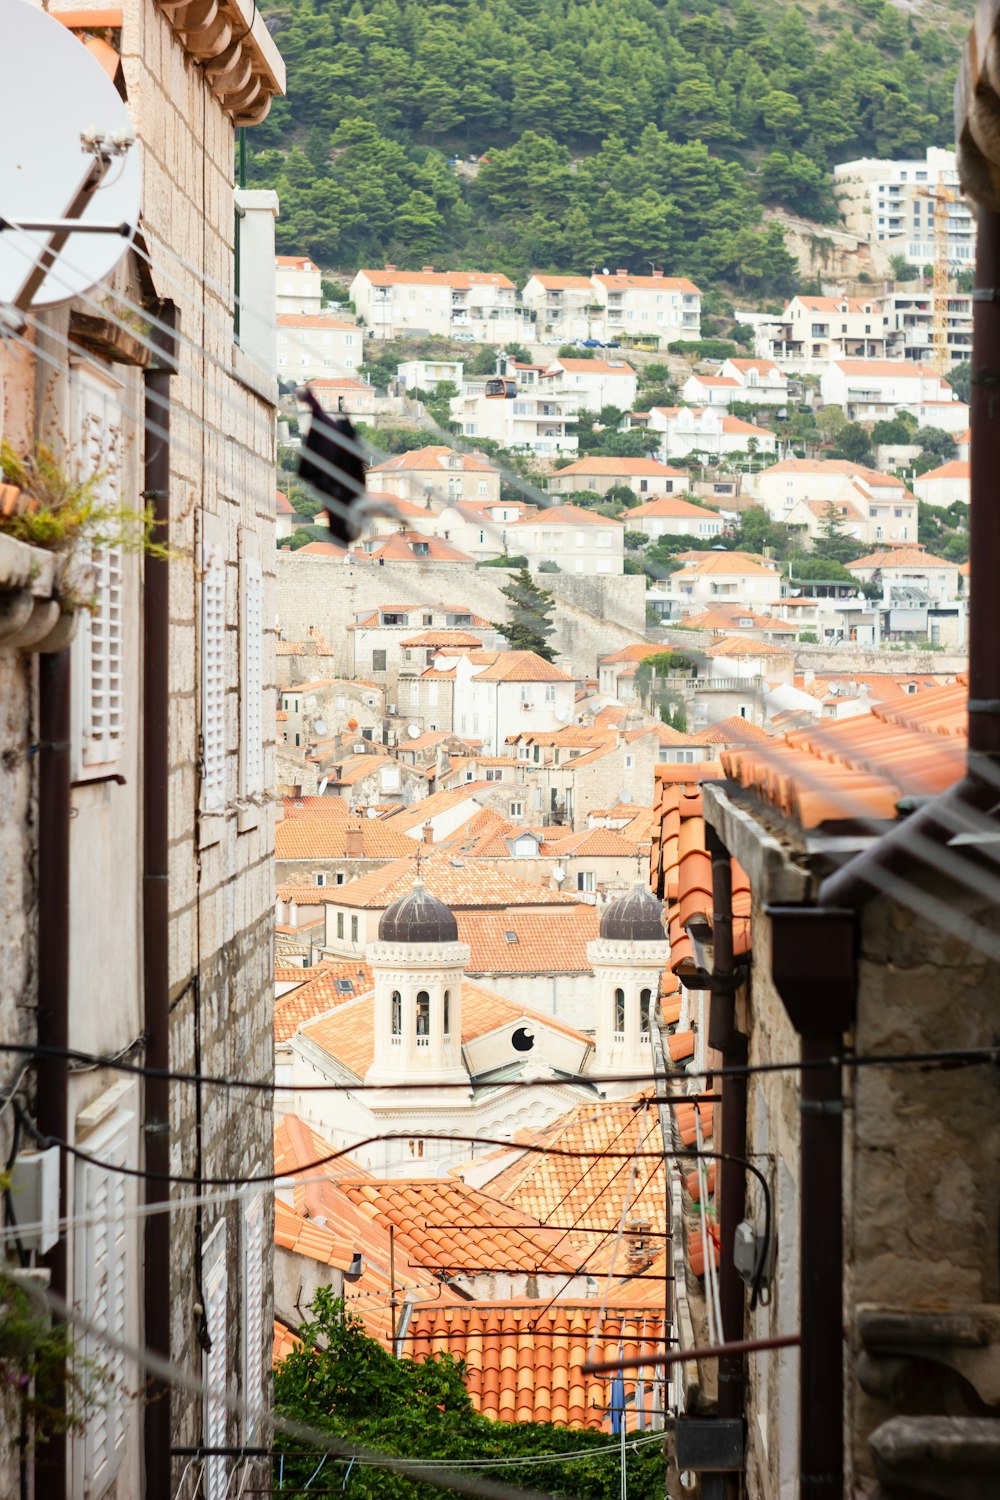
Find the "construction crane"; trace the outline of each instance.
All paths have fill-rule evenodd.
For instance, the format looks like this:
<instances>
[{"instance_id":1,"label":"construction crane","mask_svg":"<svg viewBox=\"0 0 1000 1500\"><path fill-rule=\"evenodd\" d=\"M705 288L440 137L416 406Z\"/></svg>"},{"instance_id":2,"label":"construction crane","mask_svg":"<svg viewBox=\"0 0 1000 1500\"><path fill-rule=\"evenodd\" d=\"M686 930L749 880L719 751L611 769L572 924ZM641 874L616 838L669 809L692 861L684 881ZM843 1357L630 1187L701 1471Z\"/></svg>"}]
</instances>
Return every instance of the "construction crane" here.
<instances>
[{"instance_id":1,"label":"construction crane","mask_svg":"<svg viewBox=\"0 0 1000 1500\"><path fill-rule=\"evenodd\" d=\"M958 200L959 194L956 189L939 186L919 189L916 195L933 200L933 243L934 247L933 266L931 335L932 349L932 367L938 375L946 376L950 368L950 354L948 342L948 320L951 279L948 249L949 225L948 205Z\"/></svg>"}]
</instances>

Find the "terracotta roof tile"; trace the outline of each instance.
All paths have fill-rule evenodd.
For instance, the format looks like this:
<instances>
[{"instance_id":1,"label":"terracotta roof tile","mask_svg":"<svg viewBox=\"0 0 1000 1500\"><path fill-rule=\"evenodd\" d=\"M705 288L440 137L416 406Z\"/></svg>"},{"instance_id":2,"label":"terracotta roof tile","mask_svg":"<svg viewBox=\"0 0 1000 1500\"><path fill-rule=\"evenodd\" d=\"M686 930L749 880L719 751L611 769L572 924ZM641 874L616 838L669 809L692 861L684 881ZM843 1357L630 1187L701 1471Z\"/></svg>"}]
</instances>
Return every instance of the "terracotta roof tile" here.
<instances>
[{"instance_id":1,"label":"terracotta roof tile","mask_svg":"<svg viewBox=\"0 0 1000 1500\"><path fill-rule=\"evenodd\" d=\"M324 810L312 816L286 817L275 825L275 855L277 860L341 860L347 858L347 841L361 839L361 852L351 858L388 861L412 854L413 840L385 820L364 818L350 825L346 819L328 815ZM323 887L317 900L330 899L335 891L339 894L340 887ZM386 763L373 757L364 757L373 767Z\"/></svg>"},{"instance_id":2,"label":"terracotta roof tile","mask_svg":"<svg viewBox=\"0 0 1000 1500\"><path fill-rule=\"evenodd\" d=\"M342 961L326 961L309 971L301 971L307 976L296 989L276 998L274 1005L274 1038L276 1044L285 1043L304 1024L370 991L373 984L372 970L368 964L360 960Z\"/></svg>"},{"instance_id":3,"label":"terracotta roof tile","mask_svg":"<svg viewBox=\"0 0 1000 1500\"><path fill-rule=\"evenodd\" d=\"M599 919L595 906L581 904L539 913L519 911L515 908L498 911L465 911L456 914L459 940L469 944L471 951L467 972L471 974L527 973L536 974L576 972L589 974L591 967L587 954L587 944L599 935ZM516 941L511 942L506 933L515 933Z\"/></svg>"}]
</instances>

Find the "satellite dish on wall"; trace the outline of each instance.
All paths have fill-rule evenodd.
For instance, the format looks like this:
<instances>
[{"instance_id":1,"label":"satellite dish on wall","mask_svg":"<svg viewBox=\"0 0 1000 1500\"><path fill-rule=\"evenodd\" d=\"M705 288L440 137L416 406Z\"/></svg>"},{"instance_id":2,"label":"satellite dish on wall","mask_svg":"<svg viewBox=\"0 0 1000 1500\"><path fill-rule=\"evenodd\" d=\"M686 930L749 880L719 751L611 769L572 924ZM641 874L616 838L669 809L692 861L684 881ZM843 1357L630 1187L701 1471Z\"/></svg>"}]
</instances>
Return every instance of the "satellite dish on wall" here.
<instances>
[{"instance_id":1,"label":"satellite dish on wall","mask_svg":"<svg viewBox=\"0 0 1000 1500\"><path fill-rule=\"evenodd\" d=\"M414 739L420 736L421 730L417 724L411 722L407 727L406 732L409 738Z\"/></svg>"},{"instance_id":2,"label":"satellite dish on wall","mask_svg":"<svg viewBox=\"0 0 1000 1500\"><path fill-rule=\"evenodd\" d=\"M631 802L631 795L630 788L621 787L619 791L618 796L619 803L628 804Z\"/></svg>"},{"instance_id":3,"label":"satellite dish on wall","mask_svg":"<svg viewBox=\"0 0 1000 1500\"><path fill-rule=\"evenodd\" d=\"M556 711L555 716L556 720L561 724L567 723L571 715L564 709L560 709Z\"/></svg>"},{"instance_id":4,"label":"satellite dish on wall","mask_svg":"<svg viewBox=\"0 0 1000 1500\"><path fill-rule=\"evenodd\" d=\"M0 97L0 132L5 144L0 163L0 205L7 224L42 227L4 229L0 236L0 302L15 305L25 311L70 302L106 278L124 256L134 236L140 209L140 165L129 114L113 82L97 60L66 26L22 0L0 0L0 30L4 39L4 82ZM90 225L88 233L73 228L74 224Z\"/></svg>"},{"instance_id":5,"label":"satellite dish on wall","mask_svg":"<svg viewBox=\"0 0 1000 1500\"><path fill-rule=\"evenodd\" d=\"M378 809L372 805L366 808L366 815L369 819L373 819L379 817Z\"/></svg>"},{"instance_id":6,"label":"satellite dish on wall","mask_svg":"<svg viewBox=\"0 0 1000 1500\"><path fill-rule=\"evenodd\" d=\"M566 877L566 871L560 866L556 866L552 872L553 879L558 883L561 883Z\"/></svg>"},{"instance_id":7,"label":"satellite dish on wall","mask_svg":"<svg viewBox=\"0 0 1000 1500\"><path fill-rule=\"evenodd\" d=\"M329 777L323 777L318 786L317 791L317 795L321 797L325 795L329 782Z\"/></svg>"},{"instance_id":8,"label":"satellite dish on wall","mask_svg":"<svg viewBox=\"0 0 1000 1500\"><path fill-rule=\"evenodd\" d=\"M318 736L323 737L327 734L328 727L325 721L321 719L315 720L314 731Z\"/></svg>"}]
</instances>

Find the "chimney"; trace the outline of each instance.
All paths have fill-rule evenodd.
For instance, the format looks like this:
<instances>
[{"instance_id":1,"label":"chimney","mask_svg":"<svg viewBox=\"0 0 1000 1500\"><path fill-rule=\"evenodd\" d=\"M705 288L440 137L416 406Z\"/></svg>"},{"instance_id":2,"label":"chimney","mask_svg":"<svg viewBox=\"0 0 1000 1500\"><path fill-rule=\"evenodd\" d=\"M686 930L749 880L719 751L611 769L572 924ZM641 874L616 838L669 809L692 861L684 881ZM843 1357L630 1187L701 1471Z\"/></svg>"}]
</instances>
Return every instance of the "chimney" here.
<instances>
[{"instance_id":1,"label":"chimney","mask_svg":"<svg viewBox=\"0 0 1000 1500\"><path fill-rule=\"evenodd\" d=\"M421 269L423 274L428 274L433 273L434 269L433 265L424 265Z\"/></svg>"},{"instance_id":2,"label":"chimney","mask_svg":"<svg viewBox=\"0 0 1000 1500\"><path fill-rule=\"evenodd\" d=\"M619 276L626 276L629 274L627 268L617 268L615 274Z\"/></svg>"},{"instance_id":3,"label":"chimney","mask_svg":"<svg viewBox=\"0 0 1000 1500\"><path fill-rule=\"evenodd\" d=\"M432 845L434 841L434 832L432 823L428 822L423 825L422 835L424 844Z\"/></svg>"},{"instance_id":4,"label":"chimney","mask_svg":"<svg viewBox=\"0 0 1000 1500\"><path fill-rule=\"evenodd\" d=\"M349 859L357 859L364 857L363 840L363 830L361 826L354 826L348 825L345 829L345 857Z\"/></svg>"},{"instance_id":5,"label":"chimney","mask_svg":"<svg viewBox=\"0 0 1000 1500\"><path fill-rule=\"evenodd\" d=\"M302 784L294 784L292 787L292 796L296 801L300 801L302 796Z\"/></svg>"},{"instance_id":6,"label":"chimney","mask_svg":"<svg viewBox=\"0 0 1000 1500\"><path fill-rule=\"evenodd\" d=\"M384 269L388 272L395 272L397 268L396 264L386 263Z\"/></svg>"},{"instance_id":7,"label":"chimney","mask_svg":"<svg viewBox=\"0 0 1000 1500\"><path fill-rule=\"evenodd\" d=\"M652 268L652 278L663 278L663 272L662 268Z\"/></svg>"}]
</instances>

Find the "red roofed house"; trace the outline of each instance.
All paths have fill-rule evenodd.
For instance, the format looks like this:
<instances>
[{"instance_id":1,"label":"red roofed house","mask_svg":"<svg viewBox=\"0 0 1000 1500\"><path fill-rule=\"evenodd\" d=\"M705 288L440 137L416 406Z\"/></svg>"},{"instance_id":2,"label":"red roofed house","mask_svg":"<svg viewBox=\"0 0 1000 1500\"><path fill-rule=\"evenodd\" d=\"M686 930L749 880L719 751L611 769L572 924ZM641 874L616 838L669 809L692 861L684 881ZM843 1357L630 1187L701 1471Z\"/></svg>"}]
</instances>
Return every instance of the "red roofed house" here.
<instances>
[{"instance_id":1,"label":"red roofed house","mask_svg":"<svg viewBox=\"0 0 1000 1500\"><path fill-rule=\"evenodd\" d=\"M368 382L349 374L314 377L310 382L310 387L321 407L327 412L352 416L371 417L377 412L377 401L375 388ZM302 403L299 408L303 413L309 409Z\"/></svg>"},{"instance_id":2,"label":"red roofed house","mask_svg":"<svg viewBox=\"0 0 1000 1500\"><path fill-rule=\"evenodd\" d=\"M701 292L694 283L684 277L667 277L656 271L650 275L633 275L619 268L615 273L594 274L591 278L595 303L602 307L604 314L603 338L610 340L624 337L654 340L665 346L670 340L699 338L701 333Z\"/></svg>"},{"instance_id":3,"label":"red roofed house","mask_svg":"<svg viewBox=\"0 0 1000 1500\"><path fill-rule=\"evenodd\" d=\"M796 295L786 304L769 352L783 367L806 371L820 371L831 359L846 358L879 359L885 354L885 317L874 300L841 297Z\"/></svg>"},{"instance_id":4,"label":"red roofed house","mask_svg":"<svg viewBox=\"0 0 1000 1500\"><path fill-rule=\"evenodd\" d=\"M279 381L300 383L315 377L334 377L353 376L362 361L362 330L346 314L308 313L279 313L276 320L277 373Z\"/></svg>"},{"instance_id":5,"label":"red roofed house","mask_svg":"<svg viewBox=\"0 0 1000 1500\"><path fill-rule=\"evenodd\" d=\"M284 492L276 489L275 496L275 536L278 541L290 537L296 528L302 523L297 515L293 506Z\"/></svg>"},{"instance_id":6,"label":"red roofed house","mask_svg":"<svg viewBox=\"0 0 1000 1500\"><path fill-rule=\"evenodd\" d=\"M509 736L519 732L554 730L573 721L576 684L564 671L531 651L504 650L497 652L468 652L455 659L454 729L457 734L482 739L486 753L500 754Z\"/></svg>"},{"instance_id":7,"label":"red roofed house","mask_svg":"<svg viewBox=\"0 0 1000 1500\"><path fill-rule=\"evenodd\" d=\"M820 387L823 404L840 406L850 421L875 421L892 418L901 410L918 415L929 405L942 408L941 420L934 424L951 431L960 431L968 425L968 406L958 400L947 380L930 367L903 360L869 359L835 359L826 365L821 376Z\"/></svg>"},{"instance_id":8,"label":"red roofed house","mask_svg":"<svg viewBox=\"0 0 1000 1500\"><path fill-rule=\"evenodd\" d=\"M505 528L510 555L525 555L529 568L537 569L541 563L556 560L559 570L564 572L602 574L619 574L623 572L625 527L619 521L570 504L550 506Z\"/></svg>"},{"instance_id":9,"label":"red roofed house","mask_svg":"<svg viewBox=\"0 0 1000 1500\"><path fill-rule=\"evenodd\" d=\"M662 458L667 461L697 453L713 458L729 453L775 454L777 446L776 434L771 430L729 415L719 404L700 407L653 407L648 414L648 428L663 433Z\"/></svg>"},{"instance_id":10,"label":"red roofed house","mask_svg":"<svg viewBox=\"0 0 1000 1500\"><path fill-rule=\"evenodd\" d=\"M802 526L811 537L820 533L832 503L838 508L838 518L846 533L872 545L915 542L917 535L917 502L902 479L844 460L792 459L774 464L747 480L747 487L774 520Z\"/></svg>"},{"instance_id":11,"label":"red roofed house","mask_svg":"<svg viewBox=\"0 0 1000 1500\"><path fill-rule=\"evenodd\" d=\"M580 275L553 275L533 274L526 282L521 293L523 308L535 318L535 339L540 342L566 343L600 336L603 326L603 310L597 302L595 289L588 277Z\"/></svg>"},{"instance_id":12,"label":"red roofed house","mask_svg":"<svg viewBox=\"0 0 1000 1500\"><path fill-rule=\"evenodd\" d=\"M631 410L638 392L638 380L634 370L625 360L613 358L577 358L560 356L547 367L540 383L541 392L572 396L579 406L598 413L606 406L613 406L623 410Z\"/></svg>"},{"instance_id":13,"label":"red roofed house","mask_svg":"<svg viewBox=\"0 0 1000 1500\"><path fill-rule=\"evenodd\" d=\"M968 505L970 498L970 460L956 458L922 474L914 480L913 489L918 498L928 504L945 507L957 501Z\"/></svg>"},{"instance_id":14,"label":"red roofed house","mask_svg":"<svg viewBox=\"0 0 1000 1500\"><path fill-rule=\"evenodd\" d=\"M718 537L722 529L722 521L718 513L705 507L696 505L678 496L665 496L626 511L628 529L643 532L654 541L665 535L688 535L700 538Z\"/></svg>"},{"instance_id":15,"label":"red roofed house","mask_svg":"<svg viewBox=\"0 0 1000 1500\"><path fill-rule=\"evenodd\" d=\"M386 491L420 505L430 503L439 508L459 501L500 502L500 472L484 457L457 451L442 445L431 445L388 458L370 469L368 482L374 489Z\"/></svg>"},{"instance_id":16,"label":"red roofed house","mask_svg":"<svg viewBox=\"0 0 1000 1500\"><path fill-rule=\"evenodd\" d=\"M731 401L744 399L740 384L734 376L710 375L703 375L692 373L681 388L681 396L686 402L727 408Z\"/></svg>"},{"instance_id":17,"label":"red roofed house","mask_svg":"<svg viewBox=\"0 0 1000 1500\"><path fill-rule=\"evenodd\" d=\"M323 299L321 270L307 256L275 255L275 278L276 312L280 314L319 314L322 310Z\"/></svg>"},{"instance_id":18,"label":"red roofed house","mask_svg":"<svg viewBox=\"0 0 1000 1500\"><path fill-rule=\"evenodd\" d=\"M719 371L721 377L735 379L740 389L739 399L744 402L766 406L777 407L785 405L788 399L788 384L786 374L771 360L766 358L746 357L733 357L724 361Z\"/></svg>"},{"instance_id":19,"label":"red roofed house","mask_svg":"<svg viewBox=\"0 0 1000 1500\"><path fill-rule=\"evenodd\" d=\"M356 273L350 289L352 299L372 338L393 339L405 334L464 335L474 341L500 343L517 338L523 331L513 282L501 273L441 272L428 265L417 271L400 270L393 264L381 270L363 268Z\"/></svg>"},{"instance_id":20,"label":"red roofed house","mask_svg":"<svg viewBox=\"0 0 1000 1500\"><path fill-rule=\"evenodd\" d=\"M670 467L652 458L632 458L589 455L550 473L547 479L547 487L550 493L558 495L587 490L602 495L614 487L626 486L641 498L686 493L691 478L686 471Z\"/></svg>"}]
</instances>

